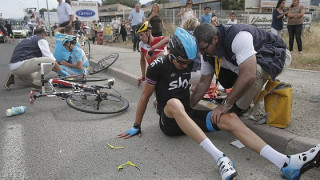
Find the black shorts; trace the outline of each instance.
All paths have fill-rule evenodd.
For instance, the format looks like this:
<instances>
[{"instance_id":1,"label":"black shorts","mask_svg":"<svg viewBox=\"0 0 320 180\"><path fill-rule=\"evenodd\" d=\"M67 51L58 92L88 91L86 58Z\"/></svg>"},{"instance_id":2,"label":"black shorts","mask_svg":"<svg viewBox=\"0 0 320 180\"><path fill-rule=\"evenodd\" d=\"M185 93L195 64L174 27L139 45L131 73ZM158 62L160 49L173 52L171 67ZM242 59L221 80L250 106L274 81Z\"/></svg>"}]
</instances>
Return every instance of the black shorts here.
<instances>
[{"instance_id":1,"label":"black shorts","mask_svg":"<svg viewBox=\"0 0 320 180\"><path fill-rule=\"evenodd\" d=\"M212 124L210 120L208 119L209 117L210 110L196 110L192 109L187 112L187 113L194 122L205 132L212 132L221 130L216 126L216 124ZM163 110L160 114L160 118L159 122L160 128L164 134L168 135L169 136L175 136L184 135L184 133L180 128L176 122L175 119L167 117L164 112Z\"/></svg>"},{"instance_id":2,"label":"black shorts","mask_svg":"<svg viewBox=\"0 0 320 180\"><path fill-rule=\"evenodd\" d=\"M8 34L8 36L14 36L13 33L13 31L11 30L7 32Z\"/></svg>"}]
</instances>

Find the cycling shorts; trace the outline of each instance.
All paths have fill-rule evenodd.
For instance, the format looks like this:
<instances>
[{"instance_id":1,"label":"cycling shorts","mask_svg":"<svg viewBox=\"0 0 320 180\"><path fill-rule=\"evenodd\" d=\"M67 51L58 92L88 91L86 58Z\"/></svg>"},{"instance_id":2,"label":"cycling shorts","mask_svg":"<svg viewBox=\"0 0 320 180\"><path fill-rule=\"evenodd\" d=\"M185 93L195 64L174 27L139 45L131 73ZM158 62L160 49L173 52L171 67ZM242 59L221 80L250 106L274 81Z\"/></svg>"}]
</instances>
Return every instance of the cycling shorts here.
<instances>
[{"instance_id":1,"label":"cycling shorts","mask_svg":"<svg viewBox=\"0 0 320 180\"><path fill-rule=\"evenodd\" d=\"M160 118L159 122L160 128L164 134L168 135L169 136L178 136L186 134L180 129L174 118L170 118L165 115L164 111L163 110L160 114ZM187 112L187 113L192 120L205 132L211 132L213 131L208 130L207 125L207 115L212 111L210 110L198 110L192 109ZM215 131L219 131L220 129L218 128L216 124L213 124L210 122Z\"/></svg>"}]
</instances>

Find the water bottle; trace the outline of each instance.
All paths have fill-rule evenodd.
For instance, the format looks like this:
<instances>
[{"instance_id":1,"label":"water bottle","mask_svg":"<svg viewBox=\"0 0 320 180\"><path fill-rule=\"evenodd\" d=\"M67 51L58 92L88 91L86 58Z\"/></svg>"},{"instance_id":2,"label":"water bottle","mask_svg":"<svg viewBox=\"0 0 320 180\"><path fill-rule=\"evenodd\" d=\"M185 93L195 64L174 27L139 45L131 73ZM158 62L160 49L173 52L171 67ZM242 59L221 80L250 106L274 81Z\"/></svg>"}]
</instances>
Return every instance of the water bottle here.
<instances>
[{"instance_id":1,"label":"water bottle","mask_svg":"<svg viewBox=\"0 0 320 180\"><path fill-rule=\"evenodd\" d=\"M7 109L6 111L6 115L9 117L10 116L12 116L24 113L26 111L26 107L24 106L20 106L18 107L12 107L11 109Z\"/></svg>"}]
</instances>

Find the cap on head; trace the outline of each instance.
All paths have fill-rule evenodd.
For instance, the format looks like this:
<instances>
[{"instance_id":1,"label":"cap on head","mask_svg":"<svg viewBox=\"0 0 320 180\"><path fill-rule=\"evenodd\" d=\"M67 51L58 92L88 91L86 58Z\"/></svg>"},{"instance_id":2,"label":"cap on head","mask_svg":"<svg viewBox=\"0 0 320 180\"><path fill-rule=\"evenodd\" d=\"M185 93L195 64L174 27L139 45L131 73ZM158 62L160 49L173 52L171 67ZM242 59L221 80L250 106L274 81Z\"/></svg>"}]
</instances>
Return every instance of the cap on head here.
<instances>
[{"instance_id":1,"label":"cap on head","mask_svg":"<svg viewBox=\"0 0 320 180\"><path fill-rule=\"evenodd\" d=\"M197 52L197 46L195 38L189 33L185 30L181 28L178 27L176 30L175 34L170 38L168 45L168 49L170 49L171 53L178 57L185 59L193 60L196 58Z\"/></svg>"}]
</instances>

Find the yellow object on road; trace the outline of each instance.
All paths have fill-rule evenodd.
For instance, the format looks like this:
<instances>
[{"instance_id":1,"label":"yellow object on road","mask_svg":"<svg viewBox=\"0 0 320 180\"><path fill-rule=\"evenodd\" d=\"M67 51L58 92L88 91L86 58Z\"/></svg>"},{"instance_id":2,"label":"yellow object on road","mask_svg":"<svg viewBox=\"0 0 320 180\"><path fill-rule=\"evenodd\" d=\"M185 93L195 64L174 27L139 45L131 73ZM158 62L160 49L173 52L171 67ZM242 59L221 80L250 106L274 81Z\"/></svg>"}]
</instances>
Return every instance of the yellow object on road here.
<instances>
[{"instance_id":1,"label":"yellow object on road","mask_svg":"<svg viewBox=\"0 0 320 180\"><path fill-rule=\"evenodd\" d=\"M106 144L112 149L124 149L124 147L117 147L112 145L108 143Z\"/></svg>"},{"instance_id":2,"label":"yellow object on road","mask_svg":"<svg viewBox=\"0 0 320 180\"><path fill-rule=\"evenodd\" d=\"M140 171L141 169L130 161L125 162L127 163L121 165L118 167L118 171L122 170L123 168L123 166L128 165L132 166L136 168Z\"/></svg>"}]
</instances>

